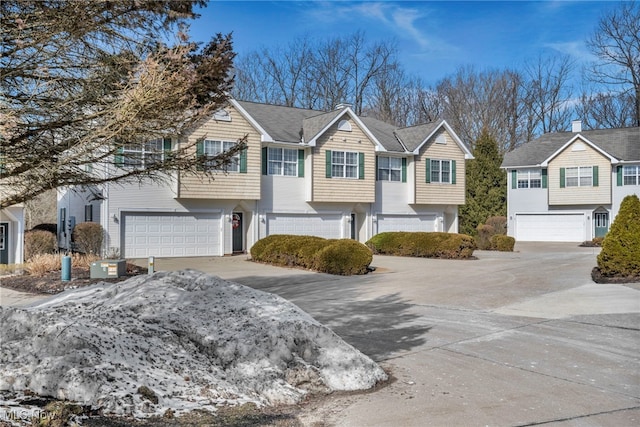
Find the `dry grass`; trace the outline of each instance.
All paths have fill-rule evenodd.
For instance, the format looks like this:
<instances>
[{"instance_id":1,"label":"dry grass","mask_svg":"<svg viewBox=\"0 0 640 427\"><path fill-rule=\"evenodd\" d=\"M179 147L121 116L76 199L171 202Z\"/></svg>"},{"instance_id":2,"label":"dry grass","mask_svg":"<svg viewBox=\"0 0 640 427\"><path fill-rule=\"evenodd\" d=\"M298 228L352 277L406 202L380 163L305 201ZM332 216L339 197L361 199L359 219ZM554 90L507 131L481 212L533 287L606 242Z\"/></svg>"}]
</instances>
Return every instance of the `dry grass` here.
<instances>
[{"instance_id":1,"label":"dry grass","mask_svg":"<svg viewBox=\"0 0 640 427\"><path fill-rule=\"evenodd\" d=\"M40 254L32 257L25 265L25 271L30 275L37 276L41 276L53 271L60 271L62 263L61 255L57 254ZM78 267L89 268L91 263L99 259L98 255L72 254L71 257L71 261L72 267Z\"/></svg>"}]
</instances>

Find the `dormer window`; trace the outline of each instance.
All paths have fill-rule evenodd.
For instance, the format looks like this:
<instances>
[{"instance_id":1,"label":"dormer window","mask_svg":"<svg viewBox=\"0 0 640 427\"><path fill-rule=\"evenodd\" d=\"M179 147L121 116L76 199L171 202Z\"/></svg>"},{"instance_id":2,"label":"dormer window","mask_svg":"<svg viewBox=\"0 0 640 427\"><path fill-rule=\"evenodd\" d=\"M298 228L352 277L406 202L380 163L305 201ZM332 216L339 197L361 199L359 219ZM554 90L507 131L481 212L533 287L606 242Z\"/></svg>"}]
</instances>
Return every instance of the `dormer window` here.
<instances>
[{"instance_id":1,"label":"dormer window","mask_svg":"<svg viewBox=\"0 0 640 427\"><path fill-rule=\"evenodd\" d=\"M350 122L347 120L341 120L338 124L338 130L341 131L351 132L352 130L352 128Z\"/></svg>"}]
</instances>

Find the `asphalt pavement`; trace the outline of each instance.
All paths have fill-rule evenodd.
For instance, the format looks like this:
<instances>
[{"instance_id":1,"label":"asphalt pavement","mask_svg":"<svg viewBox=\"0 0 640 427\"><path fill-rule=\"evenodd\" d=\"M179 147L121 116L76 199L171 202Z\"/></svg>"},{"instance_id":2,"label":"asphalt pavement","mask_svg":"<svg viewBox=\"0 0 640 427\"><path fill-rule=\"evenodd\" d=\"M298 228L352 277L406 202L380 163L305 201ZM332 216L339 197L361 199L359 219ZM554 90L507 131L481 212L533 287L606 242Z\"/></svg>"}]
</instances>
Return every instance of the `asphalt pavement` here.
<instances>
[{"instance_id":1,"label":"asphalt pavement","mask_svg":"<svg viewBox=\"0 0 640 427\"><path fill-rule=\"evenodd\" d=\"M574 244L517 244L514 253L476 251L477 259L463 261L374 256L375 273L363 276L342 277L252 263L247 256L156 259L155 270L197 269L287 298L329 327L349 343L379 362L394 378L388 385L372 392L351 394L338 393L302 408L301 418L306 425L355 426L640 426L640 284L618 285L592 283L589 272L596 264L598 249L578 247ZM1 289L0 304L11 305L14 297Z\"/></svg>"}]
</instances>

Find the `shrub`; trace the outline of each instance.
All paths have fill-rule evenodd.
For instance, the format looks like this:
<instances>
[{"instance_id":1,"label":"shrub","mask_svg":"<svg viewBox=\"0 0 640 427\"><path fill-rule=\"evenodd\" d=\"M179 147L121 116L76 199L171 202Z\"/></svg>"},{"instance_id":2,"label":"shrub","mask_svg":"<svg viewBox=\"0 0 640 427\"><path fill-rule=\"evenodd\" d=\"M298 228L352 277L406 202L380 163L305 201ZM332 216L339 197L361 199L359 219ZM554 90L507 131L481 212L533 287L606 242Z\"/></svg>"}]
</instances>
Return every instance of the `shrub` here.
<instances>
[{"instance_id":1,"label":"shrub","mask_svg":"<svg viewBox=\"0 0 640 427\"><path fill-rule=\"evenodd\" d=\"M57 224L53 223L42 223L33 227L32 230L42 230L47 231L54 234L55 235L57 235Z\"/></svg>"},{"instance_id":2,"label":"shrub","mask_svg":"<svg viewBox=\"0 0 640 427\"><path fill-rule=\"evenodd\" d=\"M602 243L602 249L597 258L597 263L601 273L605 276L636 277L640 277L640 200L637 195L631 195L624 198L620 206L620 209Z\"/></svg>"},{"instance_id":3,"label":"shrub","mask_svg":"<svg viewBox=\"0 0 640 427\"><path fill-rule=\"evenodd\" d=\"M490 242L490 246L492 250L511 252L513 251L515 244L515 238L505 235L500 234L496 234L491 237Z\"/></svg>"},{"instance_id":4,"label":"shrub","mask_svg":"<svg viewBox=\"0 0 640 427\"><path fill-rule=\"evenodd\" d=\"M475 240L470 236L462 234L447 233L441 232L386 232L376 235L365 243L376 254L384 254L400 256L458 259L466 259L471 257L476 247Z\"/></svg>"},{"instance_id":5,"label":"shrub","mask_svg":"<svg viewBox=\"0 0 640 427\"><path fill-rule=\"evenodd\" d=\"M491 250L491 238L496 235L496 231L494 227L490 225L486 224L482 224L477 227L477 233L476 242L479 250Z\"/></svg>"},{"instance_id":6,"label":"shrub","mask_svg":"<svg viewBox=\"0 0 640 427\"><path fill-rule=\"evenodd\" d=\"M76 225L73 230L72 237L72 241L76 244L79 251L88 254L100 254L104 237L104 230L100 224L92 222L84 222Z\"/></svg>"},{"instance_id":7,"label":"shrub","mask_svg":"<svg viewBox=\"0 0 640 427\"><path fill-rule=\"evenodd\" d=\"M30 259L25 265L25 270L29 275L40 276L53 271L60 271L62 262L61 259L61 255L57 254L38 254ZM97 255L73 254L72 253L71 258L72 267L89 268L91 263L98 259Z\"/></svg>"},{"instance_id":8,"label":"shrub","mask_svg":"<svg viewBox=\"0 0 640 427\"><path fill-rule=\"evenodd\" d=\"M57 249L57 242L56 235L48 231L40 230L32 230L25 233L24 240L24 254L26 261L38 255L45 254L53 254Z\"/></svg>"},{"instance_id":9,"label":"shrub","mask_svg":"<svg viewBox=\"0 0 640 427\"><path fill-rule=\"evenodd\" d=\"M486 219L486 224L494 228L496 234L503 235L507 235L507 218L504 216L493 216Z\"/></svg>"},{"instance_id":10,"label":"shrub","mask_svg":"<svg viewBox=\"0 0 640 427\"><path fill-rule=\"evenodd\" d=\"M253 260L283 266L308 268L317 271L340 275L365 274L372 258L371 251L365 246L350 239L335 239L329 240L314 236L280 235L271 235L256 242L250 250Z\"/></svg>"}]
</instances>

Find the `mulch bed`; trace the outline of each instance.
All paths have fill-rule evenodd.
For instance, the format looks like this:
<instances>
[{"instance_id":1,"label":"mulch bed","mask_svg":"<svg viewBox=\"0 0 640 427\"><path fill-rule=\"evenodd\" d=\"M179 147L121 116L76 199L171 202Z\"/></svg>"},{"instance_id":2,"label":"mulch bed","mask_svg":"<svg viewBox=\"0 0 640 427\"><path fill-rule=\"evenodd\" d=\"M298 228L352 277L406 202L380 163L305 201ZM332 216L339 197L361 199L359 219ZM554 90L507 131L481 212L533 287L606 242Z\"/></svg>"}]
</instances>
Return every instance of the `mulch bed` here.
<instances>
[{"instance_id":1,"label":"mulch bed","mask_svg":"<svg viewBox=\"0 0 640 427\"><path fill-rule=\"evenodd\" d=\"M609 276L603 275L599 268L600 267L594 267L591 273L592 280L597 283L606 284L619 284L640 283L640 276Z\"/></svg>"},{"instance_id":2,"label":"mulch bed","mask_svg":"<svg viewBox=\"0 0 640 427\"><path fill-rule=\"evenodd\" d=\"M129 264L127 264L127 275L116 278L107 278L91 279L89 269L81 267L76 267L72 268L70 281L61 281L61 271L51 271L43 275L36 276L26 274L1 277L0 281L1 286L15 290L25 292L36 294L54 294L59 293L67 289L82 287L102 282L114 283L122 281L134 276L147 273L147 269Z\"/></svg>"}]
</instances>

